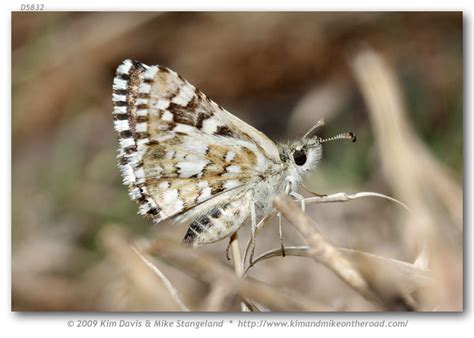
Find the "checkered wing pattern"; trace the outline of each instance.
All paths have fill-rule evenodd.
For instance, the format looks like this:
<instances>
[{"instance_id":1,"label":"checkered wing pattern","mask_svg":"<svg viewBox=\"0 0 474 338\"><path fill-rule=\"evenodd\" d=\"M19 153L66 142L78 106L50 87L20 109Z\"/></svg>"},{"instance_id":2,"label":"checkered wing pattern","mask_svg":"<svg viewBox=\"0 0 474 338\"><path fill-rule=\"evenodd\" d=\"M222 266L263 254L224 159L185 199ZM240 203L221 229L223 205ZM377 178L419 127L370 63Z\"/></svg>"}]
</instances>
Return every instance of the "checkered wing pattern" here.
<instances>
[{"instance_id":1,"label":"checkered wing pattern","mask_svg":"<svg viewBox=\"0 0 474 338\"><path fill-rule=\"evenodd\" d=\"M249 206L253 198L252 186L263 180L272 167L280 163L279 152L275 144L262 133L232 115L170 69L159 66L148 66L132 60L125 60L117 69L113 85L114 124L119 136L119 164L124 182L129 188L129 196L139 204L139 213L152 218L156 224L166 219L192 222L184 240L187 244L199 245L222 239L236 231L248 216Z\"/></svg>"}]
</instances>

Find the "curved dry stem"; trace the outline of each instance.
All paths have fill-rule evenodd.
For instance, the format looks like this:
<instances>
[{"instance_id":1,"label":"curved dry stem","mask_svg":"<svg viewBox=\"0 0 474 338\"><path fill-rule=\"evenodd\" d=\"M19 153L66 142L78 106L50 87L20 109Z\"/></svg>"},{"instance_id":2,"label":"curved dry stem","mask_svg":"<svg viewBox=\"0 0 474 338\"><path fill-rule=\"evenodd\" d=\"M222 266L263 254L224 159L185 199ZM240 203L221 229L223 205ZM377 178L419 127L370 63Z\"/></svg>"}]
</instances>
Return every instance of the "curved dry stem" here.
<instances>
[{"instance_id":1,"label":"curved dry stem","mask_svg":"<svg viewBox=\"0 0 474 338\"><path fill-rule=\"evenodd\" d=\"M377 197L386 199L394 202L401 206L413 215L413 212L407 205L400 201L394 198L380 193L370 192L361 192L354 194L348 194L344 192L340 192L334 194L323 196L317 196L304 199L305 204L314 203L325 203L344 202L353 200L358 198L371 197Z\"/></svg>"},{"instance_id":2,"label":"curved dry stem","mask_svg":"<svg viewBox=\"0 0 474 338\"><path fill-rule=\"evenodd\" d=\"M253 266L247 266L243 273L243 277L245 277L251 268L255 266L258 263L265 260L275 257L282 257L283 255L281 248L276 249L272 249L263 253L255 258ZM289 256L302 257L311 258L307 253L309 246L285 246L284 248L285 252L285 256Z\"/></svg>"},{"instance_id":3,"label":"curved dry stem","mask_svg":"<svg viewBox=\"0 0 474 338\"><path fill-rule=\"evenodd\" d=\"M415 310L420 309L421 303L412 296L413 292L417 290L427 290L434 281L431 275L431 271L417 264L418 258L413 264L406 262L352 249L338 248L348 260L357 267L370 286L383 301L388 308L397 309L410 309ZM312 258L309 252L310 246L292 246L285 248L286 255L299 257ZM255 263L257 263L273 257L280 257L282 253L280 248L276 248L268 251L259 256L255 259ZM245 276L252 267L248 267L244 273Z\"/></svg>"},{"instance_id":4,"label":"curved dry stem","mask_svg":"<svg viewBox=\"0 0 474 338\"><path fill-rule=\"evenodd\" d=\"M360 255L372 260L378 260L384 263L391 264L407 271L411 271L422 274L427 282L431 278L427 275L430 271L429 269L418 266L416 260L413 264L406 262L361 251L352 249L342 248L337 248L346 256ZM311 258L308 252L310 246L285 246L285 254L288 256ZM254 262L255 264L262 261L275 257L281 257L282 253L281 248L276 248L265 252L257 257ZM244 278L252 267L250 266L245 269L243 274Z\"/></svg>"},{"instance_id":5,"label":"curved dry stem","mask_svg":"<svg viewBox=\"0 0 474 338\"><path fill-rule=\"evenodd\" d=\"M345 202L360 198L369 197L377 197L389 200L394 202L401 206L406 210L412 214L413 212L407 205L400 201L394 198L380 193L372 192L361 192L353 194L349 194L344 192L340 192L334 194L321 196L317 196L306 198L302 200L298 199L294 201L301 203L302 201L306 204L317 203L328 203ZM265 217L258 223L256 231L256 235L261 231L268 222L275 214L275 211L273 213ZM246 244L242 264L243 266L247 260L251 245L253 240L249 239ZM257 262L254 260L253 265ZM245 270L248 271L249 267Z\"/></svg>"}]
</instances>

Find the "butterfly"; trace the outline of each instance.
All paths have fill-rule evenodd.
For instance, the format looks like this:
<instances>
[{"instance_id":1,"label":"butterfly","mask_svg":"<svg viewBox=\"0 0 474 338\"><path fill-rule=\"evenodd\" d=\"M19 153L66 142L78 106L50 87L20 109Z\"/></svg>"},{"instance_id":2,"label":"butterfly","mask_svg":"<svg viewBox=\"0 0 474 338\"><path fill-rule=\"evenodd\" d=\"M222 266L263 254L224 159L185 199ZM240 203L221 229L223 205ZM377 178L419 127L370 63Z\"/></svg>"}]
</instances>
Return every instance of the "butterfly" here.
<instances>
[{"instance_id":1,"label":"butterfly","mask_svg":"<svg viewBox=\"0 0 474 338\"><path fill-rule=\"evenodd\" d=\"M161 66L150 66L127 59L117 69L113 84L113 118L119 141L118 162L124 184L128 186L130 198L139 204L139 213L152 219L154 223L170 220L180 223L186 222L189 226L183 240L186 245L197 246L218 241L231 236L249 219L255 227L256 219L270 215L273 211L272 198L279 194L296 192L305 176L317 166L322 156L322 143L336 139L348 139L355 141L353 133L345 133L326 139L315 136L314 132L323 122L318 123L296 142L276 144L262 133L225 110L172 70Z\"/></svg>"}]
</instances>

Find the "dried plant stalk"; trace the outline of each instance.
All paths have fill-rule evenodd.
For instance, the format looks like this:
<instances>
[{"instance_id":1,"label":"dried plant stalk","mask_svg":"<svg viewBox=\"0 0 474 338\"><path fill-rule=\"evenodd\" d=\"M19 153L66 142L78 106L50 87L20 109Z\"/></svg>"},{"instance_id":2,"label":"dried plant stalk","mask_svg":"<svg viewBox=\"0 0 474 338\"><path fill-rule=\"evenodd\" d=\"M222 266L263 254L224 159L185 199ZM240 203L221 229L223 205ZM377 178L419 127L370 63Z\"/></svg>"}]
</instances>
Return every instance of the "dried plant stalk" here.
<instances>
[{"instance_id":1,"label":"dried plant stalk","mask_svg":"<svg viewBox=\"0 0 474 338\"><path fill-rule=\"evenodd\" d=\"M430 270L420 265L419 258L413 264L394 259L376 255L361 251L343 248L338 248L341 252L360 272L370 286L390 309L403 310L418 310L421 308L420 300L412 297L413 292L421 290L425 290L433 285L433 278ZM310 248L307 246L285 246L285 255L288 256L311 258L308 252ZM255 260L255 264L273 257L282 257L282 252L281 248L275 248L259 255ZM251 266L248 266L244 273L245 276L250 269Z\"/></svg>"},{"instance_id":2,"label":"dried plant stalk","mask_svg":"<svg viewBox=\"0 0 474 338\"><path fill-rule=\"evenodd\" d=\"M403 232L405 245L413 251L426 248L438 286L425 294L425 302L428 309L440 304L440 309L453 310L462 308L462 220L463 215L462 190L445 164L433 155L416 133L411 124L409 113L404 103L401 87L399 86L395 72L381 54L369 49L365 49L356 54L351 61L353 71L367 105L369 116L373 129L384 175L395 195L409 205L414 213L405 218Z\"/></svg>"},{"instance_id":3,"label":"dried plant stalk","mask_svg":"<svg viewBox=\"0 0 474 338\"><path fill-rule=\"evenodd\" d=\"M182 301L180 300L171 283L168 279L141 254L136 255L139 251L130 246L123 233L118 227L113 225L105 227L101 234L102 243L108 255L117 265L121 267L140 293L146 296L150 300L150 304L155 304L157 305L165 303L170 304L170 310L177 311L175 310L189 311Z\"/></svg>"},{"instance_id":4,"label":"dried plant stalk","mask_svg":"<svg viewBox=\"0 0 474 338\"><path fill-rule=\"evenodd\" d=\"M239 278L242 278L243 274L243 268L245 261L242 260L240 249L240 246L238 238L238 234L237 232L232 235L230 245L232 253L232 257L234 268L234 270L236 274ZM248 312L249 310L250 309L246 306L244 302L241 303L241 308L243 312Z\"/></svg>"},{"instance_id":5,"label":"dried plant stalk","mask_svg":"<svg viewBox=\"0 0 474 338\"><path fill-rule=\"evenodd\" d=\"M218 312L223 310L225 305L226 301L233 292L229 292L228 288L220 281L216 281L212 287L210 292L206 300L205 311L212 312Z\"/></svg>"},{"instance_id":6,"label":"dried plant stalk","mask_svg":"<svg viewBox=\"0 0 474 338\"><path fill-rule=\"evenodd\" d=\"M182 311L189 311L189 310L179 297L176 289L169 280L159 269L135 248L133 246L131 247L135 252L142 260L160 279L170 294L170 295Z\"/></svg>"},{"instance_id":7,"label":"dried plant stalk","mask_svg":"<svg viewBox=\"0 0 474 338\"><path fill-rule=\"evenodd\" d=\"M327 203L344 202L351 201L355 199L366 197L376 197L385 199L389 200L398 204L408 211L408 212L412 213L411 209L407 205L400 201L394 198L380 193L370 192L361 192L353 194L348 194L344 192L335 193L330 195L316 196L304 199L304 204L317 203Z\"/></svg>"},{"instance_id":8,"label":"dried plant stalk","mask_svg":"<svg viewBox=\"0 0 474 338\"><path fill-rule=\"evenodd\" d=\"M334 272L345 282L365 298L377 304L381 305L381 301L370 289L367 283L361 275L343 255L340 251L326 240L317 229L316 225L313 221L306 217L304 213L299 209L294 207L293 202L290 198L284 195L280 195L275 198L273 202L277 210L281 212L290 223L294 225L308 244L310 248L308 251L308 255L318 262L322 263Z\"/></svg>"},{"instance_id":9,"label":"dried plant stalk","mask_svg":"<svg viewBox=\"0 0 474 338\"><path fill-rule=\"evenodd\" d=\"M414 224L417 227L426 226L420 230L426 234L432 232L431 225L431 216L440 212L439 204L427 203L427 196L444 206L442 218L447 214L451 217L451 225L462 232L462 192L459 186L452 178L452 174L446 166L435 158L417 136L410 123L401 92L394 72L379 54L371 50L364 50L356 55L351 65L369 109L369 115L377 141L383 170L390 184L399 198L407 202L416 212L419 218L426 218Z\"/></svg>"},{"instance_id":10,"label":"dried plant stalk","mask_svg":"<svg viewBox=\"0 0 474 338\"><path fill-rule=\"evenodd\" d=\"M310 299L306 296L293 292L283 291L251 278L242 279L226 266L222 264L214 258L196 250L185 248L178 243L172 241L162 240L155 240L155 241L147 243L146 247L142 247L140 251L157 256L172 266L192 275L196 278L212 285L217 282L226 287L229 295L233 294L237 294L244 299L248 299L264 305L270 309L278 311L333 311L330 307Z\"/></svg>"},{"instance_id":11,"label":"dried plant stalk","mask_svg":"<svg viewBox=\"0 0 474 338\"><path fill-rule=\"evenodd\" d=\"M230 246L231 248L232 254L232 258L235 272L238 277L242 277L243 273L243 267L244 261L243 263L240 250L240 246L237 233L234 233L231 238Z\"/></svg>"}]
</instances>

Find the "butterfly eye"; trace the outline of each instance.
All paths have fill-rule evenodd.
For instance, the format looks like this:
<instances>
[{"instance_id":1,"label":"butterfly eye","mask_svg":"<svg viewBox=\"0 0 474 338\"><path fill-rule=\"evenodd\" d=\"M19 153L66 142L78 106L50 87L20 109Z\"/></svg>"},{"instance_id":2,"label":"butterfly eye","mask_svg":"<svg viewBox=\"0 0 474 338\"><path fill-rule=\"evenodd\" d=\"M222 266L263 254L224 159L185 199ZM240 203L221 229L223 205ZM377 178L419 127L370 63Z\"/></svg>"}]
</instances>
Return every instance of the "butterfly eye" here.
<instances>
[{"instance_id":1,"label":"butterfly eye","mask_svg":"<svg viewBox=\"0 0 474 338\"><path fill-rule=\"evenodd\" d=\"M307 159L306 153L304 151L300 150L295 150L293 153L293 158L295 163L300 166L305 164Z\"/></svg>"}]
</instances>

